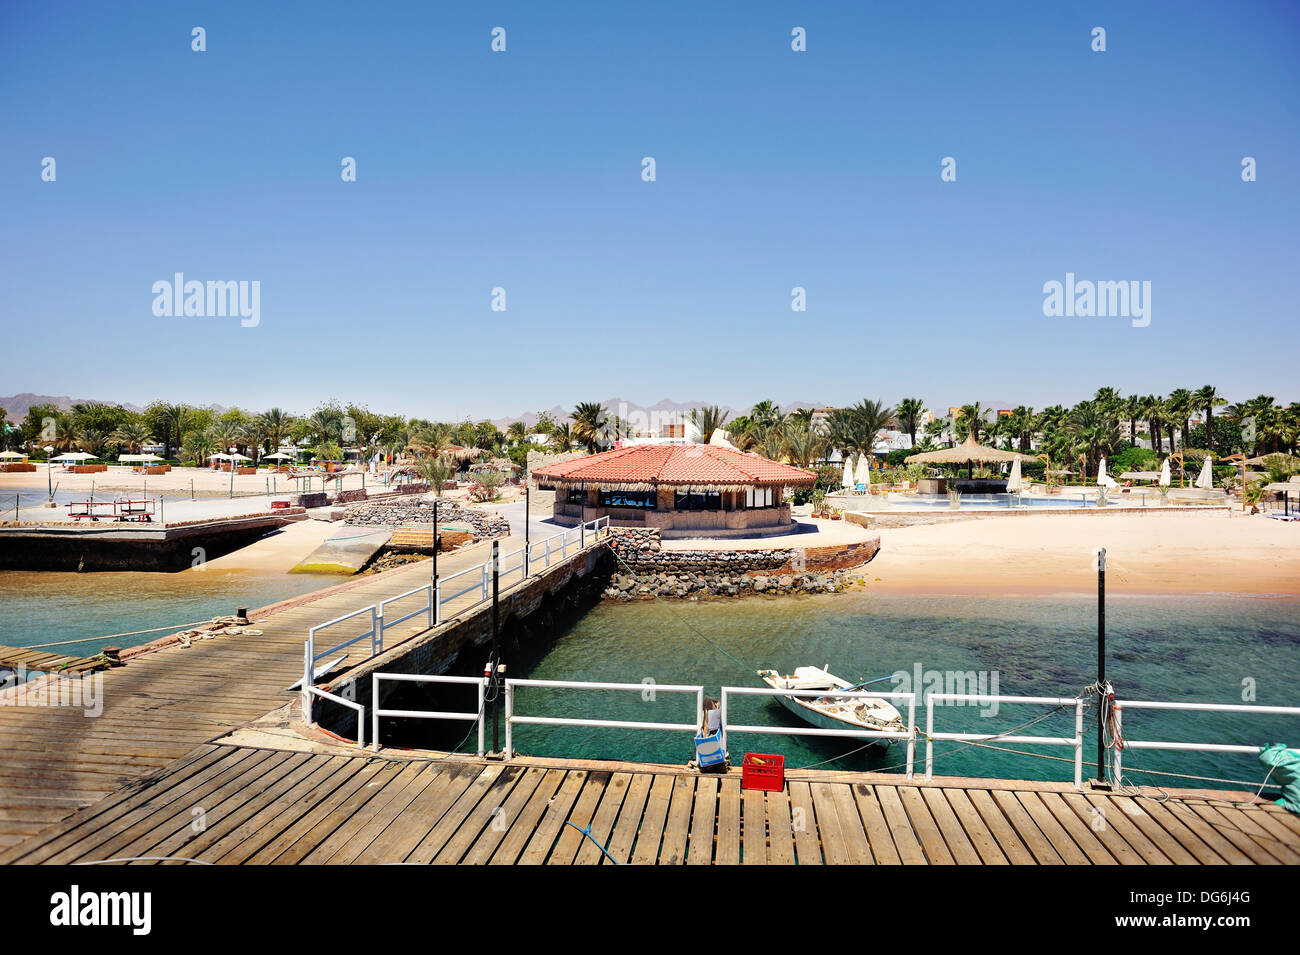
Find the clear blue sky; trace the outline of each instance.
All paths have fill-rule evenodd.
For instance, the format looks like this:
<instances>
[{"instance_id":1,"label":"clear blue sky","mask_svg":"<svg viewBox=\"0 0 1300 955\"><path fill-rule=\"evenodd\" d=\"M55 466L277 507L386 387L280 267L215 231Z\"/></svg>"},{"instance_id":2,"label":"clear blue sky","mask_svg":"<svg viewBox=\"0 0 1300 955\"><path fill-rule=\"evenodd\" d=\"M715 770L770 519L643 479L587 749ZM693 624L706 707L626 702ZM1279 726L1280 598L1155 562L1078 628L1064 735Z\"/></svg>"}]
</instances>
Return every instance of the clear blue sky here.
<instances>
[{"instance_id":1,"label":"clear blue sky","mask_svg":"<svg viewBox=\"0 0 1300 955\"><path fill-rule=\"evenodd\" d=\"M667 396L745 406L759 399L845 401L918 395L938 405L988 398L1042 405L1074 402L1104 384L1142 394L1213 383L1235 400L1263 392L1297 400L1300 185L1300 6L1292 3L415 4L243 3L52 4L7 0L0 7L0 328L4 342L0 394L26 391L141 402L154 398L303 410L328 397L414 415L494 417L616 395L647 404ZM1082 279L1151 281L1153 320L1044 318L1042 285L1070 271ZM188 279L261 281L261 320L155 318L151 286L180 270ZM791 27L806 27L808 52L790 51ZM1258 182L1241 182L1241 157L1257 158ZM507 53L490 52L492 27L507 28ZM942 157L956 157L958 182L940 182ZM791 287L807 288L808 311L790 311ZM356 157L358 182L340 181L342 157ZM641 157L656 157L658 181L641 181ZM507 312L489 310L492 287L507 289ZM190 51L192 27L206 28L207 52ZM1107 29L1107 52L1090 50L1092 27ZM57 182L40 181L44 156L56 158Z\"/></svg>"}]
</instances>

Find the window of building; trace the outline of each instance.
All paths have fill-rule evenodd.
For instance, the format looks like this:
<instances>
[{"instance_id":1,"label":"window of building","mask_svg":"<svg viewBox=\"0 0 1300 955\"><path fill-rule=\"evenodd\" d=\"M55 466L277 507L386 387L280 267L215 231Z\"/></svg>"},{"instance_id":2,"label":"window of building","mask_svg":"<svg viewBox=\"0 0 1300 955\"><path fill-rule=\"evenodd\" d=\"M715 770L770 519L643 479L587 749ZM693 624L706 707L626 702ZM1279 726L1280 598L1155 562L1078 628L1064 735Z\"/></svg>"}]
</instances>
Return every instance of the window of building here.
<instances>
[{"instance_id":1,"label":"window of building","mask_svg":"<svg viewBox=\"0 0 1300 955\"><path fill-rule=\"evenodd\" d=\"M751 509L775 506L775 496L774 489L770 487L757 487L755 488L748 488L746 492L746 507Z\"/></svg>"},{"instance_id":2,"label":"window of building","mask_svg":"<svg viewBox=\"0 0 1300 955\"><path fill-rule=\"evenodd\" d=\"M571 504L584 504L586 499L586 494L585 490L578 488L572 488L568 490L567 502Z\"/></svg>"},{"instance_id":3,"label":"window of building","mask_svg":"<svg viewBox=\"0 0 1300 955\"><path fill-rule=\"evenodd\" d=\"M678 510L721 510L721 493L714 491L706 491L704 492L675 492L674 508Z\"/></svg>"},{"instance_id":4,"label":"window of building","mask_svg":"<svg viewBox=\"0 0 1300 955\"><path fill-rule=\"evenodd\" d=\"M613 490L609 491L601 491L599 499L602 507L652 509L656 506L656 495L654 491L624 491Z\"/></svg>"}]
</instances>

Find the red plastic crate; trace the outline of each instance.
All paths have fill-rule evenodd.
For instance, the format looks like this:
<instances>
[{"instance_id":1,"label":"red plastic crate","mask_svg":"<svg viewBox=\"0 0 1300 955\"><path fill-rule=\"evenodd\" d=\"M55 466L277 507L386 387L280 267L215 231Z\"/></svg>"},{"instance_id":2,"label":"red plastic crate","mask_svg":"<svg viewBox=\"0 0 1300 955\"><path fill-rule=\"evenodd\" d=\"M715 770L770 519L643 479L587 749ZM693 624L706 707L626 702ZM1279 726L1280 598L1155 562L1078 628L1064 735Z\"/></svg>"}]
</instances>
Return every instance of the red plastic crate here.
<instances>
[{"instance_id":1,"label":"red plastic crate","mask_svg":"<svg viewBox=\"0 0 1300 955\"><path fill-rule=\"evenodd\" d=\"M784 757L780 755L745 753L742 764L742 789L778 792L784 790Z\"/></svg>"}]
</instances>

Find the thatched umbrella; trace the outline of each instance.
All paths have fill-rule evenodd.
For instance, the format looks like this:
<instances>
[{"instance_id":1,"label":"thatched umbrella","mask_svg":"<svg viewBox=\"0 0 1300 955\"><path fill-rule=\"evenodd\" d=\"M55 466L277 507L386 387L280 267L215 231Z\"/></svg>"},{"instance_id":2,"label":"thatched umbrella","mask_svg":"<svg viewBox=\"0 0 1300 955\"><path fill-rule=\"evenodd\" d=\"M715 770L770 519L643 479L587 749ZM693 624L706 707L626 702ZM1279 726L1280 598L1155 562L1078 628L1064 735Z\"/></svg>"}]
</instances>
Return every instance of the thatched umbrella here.
<instances>
[{"instance_id":1,"label":"thatched umbrella","mask_svg":"<svg viewBox=\"0 0 1300 955\"><path fill-rule=\"evenodd\" d=\"M1033 456L982 445L977 442L973 433L958 447L918 453L905 458L905 463L911 464L946 465L966 463L973 478L973 463L1010 463L1018 460L1024 463L1030 463L1036 460Z\"/></svg>"}]
</instances>

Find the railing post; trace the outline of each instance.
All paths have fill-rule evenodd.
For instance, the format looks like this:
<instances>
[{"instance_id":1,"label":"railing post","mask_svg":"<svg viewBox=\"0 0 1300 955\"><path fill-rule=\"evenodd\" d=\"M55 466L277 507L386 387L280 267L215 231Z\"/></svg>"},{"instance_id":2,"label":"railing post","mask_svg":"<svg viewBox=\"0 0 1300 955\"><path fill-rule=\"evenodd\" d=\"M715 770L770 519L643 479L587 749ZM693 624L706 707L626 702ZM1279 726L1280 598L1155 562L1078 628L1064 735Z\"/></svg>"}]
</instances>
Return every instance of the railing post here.
<instances>
[{"instance_id":1,"label":"railing post","mask_svg":"<svg viewBox=\"0 0 1300 955\"><path fill-rule=\"evenodd\" d=\"M908 729L909 737L907 742L906 759L906 775L908 779L912 779L914 774L915 744L915 705L916 699L914 691L908 697Z\"/></svg>"},{"instance_id":2,"label":"railing post","mask_svg":"<svg viewBox=\"0 0 1300 955\"><path fill-rule=\"evenodd\" d=\"M1075 788L1082 788L1083 742L1083 701L1080 697L1076 702L1075 739Z\"/></svg>"},{"instance_id":3,"label":"railing post","mask_svg":"<svg viewBox=\"0 0 1300 955\"><path fill-rule=\"evenodd\" d=\"M314 633L309 632L309 636L304 645L304 671L300 689L301 697L301 707L304 720L309 726L312 722L312 696L309 689L312 683L314 666Z\"/></svg>"},{"instance_id":4,"label":"railing post","mask_svg":"<svg viewBox=\"0 0 1300 955\"><path fill-rule=\"evenodd\" d=\"M551 561L551 551L550 538L548 537L545 542L545 566L549 569Z\"/></svg>"},{"instance_id":5,"label":"railing post","mask_svg":"<svg viewBox=\"0 0 1300 955\"><path fill-rule=\"evenodd\" d=\"M441 608L442 604L441 593L441 580L433 586L431 597L433 601L433 614L434 626L440 625L442 621L442 617Z\"/></svg>"},{"instance_id":6,"label":"railing post","mask_svg":"<svg viewBox=\"0 0 1300 955\"><path fill-rule=\"evenodd\" d=\"M727 751L728 700L727 686L720 687L720 707L721 743L724 755Z\"/></svg>"},{"instance_id":7,"label":"railing post","mask_svg":"<svg viewBox=\"0 0 1300 955\"><path fill-rule=\"evenodd\" d=\"M585 529L586 525L584 521L580 525L580 550L585 548Z\"/></svg>"},{"instance_id":8,"label":"railing post","mask_svg":"<svg viewBox=\"0 0 1300 955\"><path fill-rule=\"evenodd\" d=\"M925 757L926 771L925 777L927 781L932 780L933 746L933 741L932 737L934 716L934 699L932 695L926 695L926 753Z\"/></svg>"},{"instance_id":9,"label":"railing post","mask_svg":"<svg viewBox=\"0 0 1300 955\"><path fill-rule=\"evenodd\" d=\"M481 572L481 600L487 600L489 596L489 576L488 563L486 562L482 565Z\"/></svg>"},{"instance_id":10,"label":"railing post","mask_svg":"<svg viewBox=\"0 0 1300 955\"><path fill-rule=\"evenodd\" d=\"M504 688L505 730L505 759L513 758L513 688L510 680L506 680ZM483 744L482 739L484 721L480 718L480 755L482 755ZM482 697L482 689L479 696ZM482 711L482 704L479 709Z\"/></svg>"},{"instance_id":11,"label":"railing post","mask_svg":"<svg viewBox=\"0 0 1300 955\"><path fill-rule=\"evenodd\" d=\"M372 633L371 637L372 641L372 657L382 651L383 639L383 603L379 601L376 605L372 605Z\"/></svg>"},{"instance_id":12,"label":"railing post","mask_svg":"<svg viewBox=\"0 0 1300 955\"><path fill-rule=\"evenodd\" d=\"M434 625L434 603L435 597L433 584L426 585L427 592L426 625L428 629L433 629Z\"/></svg>"},{"instance_id":13,"label":"railing post","mask_svg":"<svg viewBox=\"0 0 1300 955\"><path fill-rule=\"evenodd\" d=\"M372 717L372 751L379 752L379 720L380 698L380 680L378 672L373 672L372 677L372 697L371 701Z\"/></svg>"},{"instance_id":14,"label":"railing post","mask_svg":"<svg viewBox=\"0 0 1300 955\"><path fill-rule=\"evenodd\" d=\"M1114 785L1119 786L1122 782L1122 750L1118 745L1114 745L1112 763L1114 778ZM1112 740L1122 736L1122 707L1118 704L1114 704L1112 708L1114 724L1114 733ZM1104 781L1103 767L1099 766L1097 770L1097 778Z\"/></svg>"}]
</instances>

